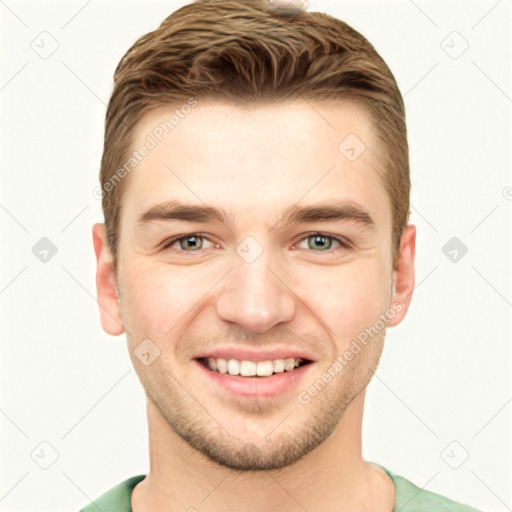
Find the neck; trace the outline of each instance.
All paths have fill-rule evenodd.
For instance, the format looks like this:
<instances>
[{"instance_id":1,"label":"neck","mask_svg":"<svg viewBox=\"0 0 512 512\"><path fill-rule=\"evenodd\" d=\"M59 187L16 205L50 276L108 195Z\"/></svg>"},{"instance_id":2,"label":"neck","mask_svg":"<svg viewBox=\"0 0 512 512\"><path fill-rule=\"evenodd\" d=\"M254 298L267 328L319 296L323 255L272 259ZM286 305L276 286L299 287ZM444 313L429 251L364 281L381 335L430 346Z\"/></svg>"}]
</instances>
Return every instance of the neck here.
<instances>
[{"instance_id":1,"label":"neck","mask_svg":"<svg viewBox=\"0 0 512 512\"><path fill-rule=\"evenodd\" d=\"M281 469L258 471L236 471L218 464L193 448L172 430L152 400L148 397L147 408L149 443L150 471L146 478L135 487L132 496L132 507L134 512L184 510L205 510L216 512L249 509L254 512L273 512L290 509L305 509L310 512L336 510L340 512L362 510L389 512L393 509L394 497L392 482L381 470L363 460L361 446L361 434L365 389L348 406L337 426L325 441L297 462Z\"/></svg>"}]
</instances>

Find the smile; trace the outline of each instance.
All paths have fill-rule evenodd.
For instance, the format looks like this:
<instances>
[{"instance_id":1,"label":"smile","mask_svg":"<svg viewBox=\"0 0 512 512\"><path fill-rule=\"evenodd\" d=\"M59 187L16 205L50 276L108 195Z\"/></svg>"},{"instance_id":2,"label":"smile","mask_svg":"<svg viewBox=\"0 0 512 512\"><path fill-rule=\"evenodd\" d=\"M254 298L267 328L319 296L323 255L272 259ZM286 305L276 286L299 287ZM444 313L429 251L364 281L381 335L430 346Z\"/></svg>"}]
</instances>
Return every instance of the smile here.
<instances>
[{"instance_id":1,"label":"smile","mask_svg":"<svg viewBox=\"0 0 512 512\"><path fill-rule=\"evenodd\" d=\"M233 358L229 359L219 358L202 358L198 360L210 370L220 373L235 376L239 375L243 377L268 377L274 374L292 371L297 368L309 362L301 358L290 358L260 361L238 360Z\"/></svg>"},{"instance_id":2,"label":"smile","mask_svg":"<svg viewBox=\"0 0 512 512\"><path fill-rule=\"evenodd\" d=\"M203 377L214 386L213 390L217 387L225 392L240 396L251 398L271 398L293 390L310 370L314 366L312 361L295 358L290 358L261 361L255 361L217 358L196 358L195 363Z\"/></svg>"}]
</instances>

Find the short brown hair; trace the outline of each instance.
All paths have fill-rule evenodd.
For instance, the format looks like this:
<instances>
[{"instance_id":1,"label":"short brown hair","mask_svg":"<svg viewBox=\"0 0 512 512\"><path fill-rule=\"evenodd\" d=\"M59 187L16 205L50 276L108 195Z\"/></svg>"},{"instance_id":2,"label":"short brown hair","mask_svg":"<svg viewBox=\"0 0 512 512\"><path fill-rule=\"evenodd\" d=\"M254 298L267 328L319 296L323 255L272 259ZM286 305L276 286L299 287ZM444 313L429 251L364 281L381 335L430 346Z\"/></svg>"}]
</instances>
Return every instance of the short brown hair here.
<instances>
[{"instance_id":1,"label":"short brown hair","mask_svg":"<svg viewBox=\"0 0 512 512\"><path fill-rule=\"evenodd\" d=\"M102 202L108 242L116 267L122 194L128 180L122 179L115 183L116 173L127 159L132 143L134 127L143 114L156 107L193 98L219 99L246 105L270 101L299 98L316 101L349 99L361 103L371 115L381 158L376 164L392 206L392 240L394 259L397 254L402 233L408 221L410 188L409 162L404 103L393 74L369 41L343 21L320 12L279 13L270 9L265 0L198 0L179 9L165 19L157 29L139 38L124 55L114 72L114 87L106 112L104 145L100 174Z\"/></svg>"}]
</instances>

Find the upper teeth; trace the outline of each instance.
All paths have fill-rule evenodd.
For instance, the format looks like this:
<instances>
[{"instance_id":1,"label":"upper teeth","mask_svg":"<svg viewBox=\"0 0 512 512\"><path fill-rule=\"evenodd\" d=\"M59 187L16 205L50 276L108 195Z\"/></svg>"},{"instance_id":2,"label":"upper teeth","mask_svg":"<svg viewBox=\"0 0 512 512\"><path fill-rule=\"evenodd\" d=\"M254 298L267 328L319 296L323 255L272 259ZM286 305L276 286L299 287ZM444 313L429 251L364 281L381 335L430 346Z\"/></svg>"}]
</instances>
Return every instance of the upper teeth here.
<instances>
[{"instance_id":1,"label":"upper teeth","mask_svg":"<svg viewBox=\"0 0 512 512\"><path fill-rule=\"evenodd\" d=\"M298 358L291 358L271 360L261 361L257 362L245 360L240 361L235 359L213 358L207 358L208 365L211 370L232 375L239 375L247 377L256 376L269 376L273 373L280 373L284 371L290 371L299 365L302 359Z\"/></svg>"}]
</instances>

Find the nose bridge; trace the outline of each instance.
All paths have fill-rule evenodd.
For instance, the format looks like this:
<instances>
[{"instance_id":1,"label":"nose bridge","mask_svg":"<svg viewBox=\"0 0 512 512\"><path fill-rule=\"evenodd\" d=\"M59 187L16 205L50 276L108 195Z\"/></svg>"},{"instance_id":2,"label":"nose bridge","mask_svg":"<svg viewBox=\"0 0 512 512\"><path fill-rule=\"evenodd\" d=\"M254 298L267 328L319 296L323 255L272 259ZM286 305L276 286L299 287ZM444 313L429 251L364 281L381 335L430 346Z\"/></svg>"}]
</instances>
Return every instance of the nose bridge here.
<instances>
[{"instance_id":1,"label":"nose bridge","mask_svg":"<svg viewBox=\"0 0 512 512\"><path fill-rule=\"evenodd\" d=\"M226 277L223 284L221 294L217 303L217 311L220 318L225 321L235 323L254 333L262 333L281 323L291 321L295 314L295 304L294 295L283 282L283 277L274 269L280 267L272 256L271 251L264 248L262 244L254 238L249 236L236 246L236 254L233 255L235 268Z\"/></svg>"}]
</instances>

